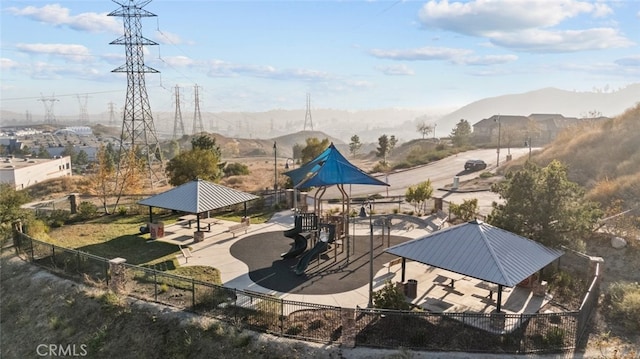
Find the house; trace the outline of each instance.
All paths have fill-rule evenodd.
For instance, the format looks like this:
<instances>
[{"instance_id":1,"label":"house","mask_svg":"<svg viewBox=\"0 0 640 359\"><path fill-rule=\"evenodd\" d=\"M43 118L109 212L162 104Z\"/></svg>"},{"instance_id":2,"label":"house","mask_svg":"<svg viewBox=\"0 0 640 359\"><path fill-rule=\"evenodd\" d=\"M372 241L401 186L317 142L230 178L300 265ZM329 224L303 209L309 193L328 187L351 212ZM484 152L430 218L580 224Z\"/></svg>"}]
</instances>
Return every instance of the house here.
<instances>
[{"instance_id":1,"label":"house","mask_svg":"<svg viewBox=\"0 0 640 359\"><path fill-rule=\"evenodd\" d=\"M16 158L9 156L4 159L0 164L0 183L7 183L13 186L17 190L23 189L40 182L55 178L72 175L71 164L71 159L68 155L63 157L59 156L53 159L42 159Z\"/></svg>"}]
</instances>

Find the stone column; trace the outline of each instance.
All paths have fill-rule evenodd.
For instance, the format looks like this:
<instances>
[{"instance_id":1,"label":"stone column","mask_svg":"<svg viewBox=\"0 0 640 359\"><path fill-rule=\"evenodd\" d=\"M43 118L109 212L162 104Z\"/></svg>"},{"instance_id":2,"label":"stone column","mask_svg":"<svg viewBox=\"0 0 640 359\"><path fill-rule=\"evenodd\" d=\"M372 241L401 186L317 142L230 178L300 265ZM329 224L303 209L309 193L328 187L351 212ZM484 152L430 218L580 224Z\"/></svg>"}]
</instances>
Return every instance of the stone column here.
<instances>
[{"instance_id":1,"label":"stone column","mask_svg":"<svg viewBox=\"0 0 640 359\"><path fill-rule=\"evenodd\" d=\"M109 261L109 270L110 274L109 289L115 293L120 293L124 291L124 287L126 282L126 268L124 264L126 261L126 259L118 257L113 259Z\"/></svg>"}]
</instances>

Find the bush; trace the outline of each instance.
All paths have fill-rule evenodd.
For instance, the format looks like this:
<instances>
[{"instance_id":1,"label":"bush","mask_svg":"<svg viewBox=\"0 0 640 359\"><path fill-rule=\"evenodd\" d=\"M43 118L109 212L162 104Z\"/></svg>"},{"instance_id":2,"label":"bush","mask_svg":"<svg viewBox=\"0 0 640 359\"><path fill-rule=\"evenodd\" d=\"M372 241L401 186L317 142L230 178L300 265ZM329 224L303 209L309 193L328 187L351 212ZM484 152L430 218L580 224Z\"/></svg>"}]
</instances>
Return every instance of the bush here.
<instances>
[{"instance_id":1,"label":"bush","mask_svg":"<svg viewBox=\"0 0 640 359\"><path fill-rule=\"evenodd\" d=\"M390 281L386 281L383 288L373 293L373 303L375 308L385 309L408 310L410 307L409 303L406 302L405 296L401 289L394 284Z\"/></svg>"},{"instance_id":2,"label":"bush","mask_svg":"<svg viewBox=\"0 0 640 359\"><path fill-rule=\"evenodd\" d=\"M69 212L65 210L54 210L50 212L48 222L50 226L54 228L61 227L69 220L70 216L70 212Z\"/></svg>"},{"instance_id":3,"label":"bush","mask_svg":"<svg viewBox=\"0 0 640 359\"><path fill-rule=\"evenodd\" d=\"M98 209L96 205L90 202L84 201L78 205L78 210L77 215L78 219L83 220L87 220L98 217Z\"/></svg>"},{"instance_id":4,"label":"bush","mask_svg":"<svg viewBox=\"0 0 640 359\"><path fill-rule=\"evenodd\" d=\"M250 173L249 169L246 165L239 163L231 163L226 166L223 169L225 177L241 175L249 175Z\"/></svg>"},{"instance_id":5,"label":"bush","mask_svg":"<svg viewBox=\"0 0 640 359\"><path fill-rule=\"evenodd\" d=\"M634 330L640 330L640 283L632 283L616 282L611 285L609 289L611 312L614 317L619 320L627 329Z\"/></svg>"}]
</instances>

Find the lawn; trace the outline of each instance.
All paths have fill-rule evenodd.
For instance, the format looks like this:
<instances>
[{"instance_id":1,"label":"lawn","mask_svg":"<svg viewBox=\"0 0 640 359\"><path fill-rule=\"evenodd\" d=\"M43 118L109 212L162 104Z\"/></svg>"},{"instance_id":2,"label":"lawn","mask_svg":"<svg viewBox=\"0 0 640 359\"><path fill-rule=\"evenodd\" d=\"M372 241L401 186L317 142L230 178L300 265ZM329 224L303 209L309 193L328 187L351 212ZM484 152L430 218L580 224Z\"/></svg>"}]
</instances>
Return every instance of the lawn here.
<instances>
[{"instance_id":1,"label":"lawn","mask_svg":"<svg viewBox=\"0 0 640 359\"><path fill-rule=\"evenodd\" d=\"M181 267L178 263L176 256L181 253L178 246L166 242L149 240L149 234L142 235L138 229L148 221L148 215L129 215L123 216L114 214L102 217L82 223L68 224L50 230L47 241L58 246L75 249L105 258L125 258L127 263L149 267L166 272L220 285L219 271L213 267L197 266ZM166 223L174 223L178 215L165 215L155 218Z\"/></svg>"}]
</instances>

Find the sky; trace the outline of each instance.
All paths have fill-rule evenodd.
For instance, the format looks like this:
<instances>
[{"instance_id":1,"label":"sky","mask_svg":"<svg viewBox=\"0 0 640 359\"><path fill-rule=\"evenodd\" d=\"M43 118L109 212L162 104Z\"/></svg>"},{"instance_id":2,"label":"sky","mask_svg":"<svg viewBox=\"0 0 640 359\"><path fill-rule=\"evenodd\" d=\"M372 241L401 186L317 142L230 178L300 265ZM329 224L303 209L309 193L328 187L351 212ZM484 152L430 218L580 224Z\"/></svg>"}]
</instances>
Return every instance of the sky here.
<instances>
[{"instance_id":1,"label":"sky","mask_svg":"<svg viewBox=\"0 0 640 359\"><path fill-rule=\"evenodd\" d=\"M178 86L182 113L194 113L196 87L201 112L258 112L276 109L305 109L308 93L312 108L363 110L386 108L434 109L461 107L479 99L552 87L574 91L612 91L640 81L640 0L582 1L578 0L366 1L209 1L201 0L105 1L1 1L0 103L3 110L40 117L49 105L56 116L80 114L84 107L90 114L124 106L127 87L126 74L111 71L125 64L125 45L109 44L124 35L123 17L107 15L130 3L144 5L143 9L156 16L141 18L142 35L158 45L144 46L144 64L160 72L145 74L145 83L152 111L175 112L175 90Z\"/></svg>"}]
</instances>

